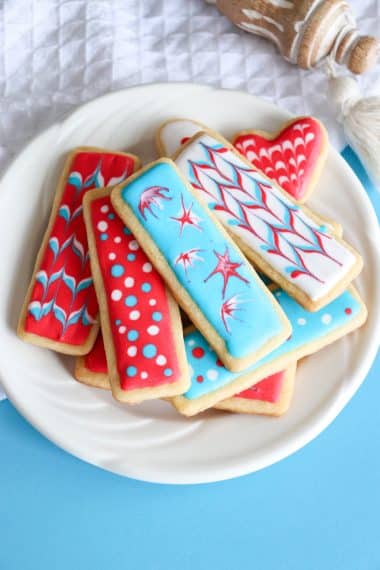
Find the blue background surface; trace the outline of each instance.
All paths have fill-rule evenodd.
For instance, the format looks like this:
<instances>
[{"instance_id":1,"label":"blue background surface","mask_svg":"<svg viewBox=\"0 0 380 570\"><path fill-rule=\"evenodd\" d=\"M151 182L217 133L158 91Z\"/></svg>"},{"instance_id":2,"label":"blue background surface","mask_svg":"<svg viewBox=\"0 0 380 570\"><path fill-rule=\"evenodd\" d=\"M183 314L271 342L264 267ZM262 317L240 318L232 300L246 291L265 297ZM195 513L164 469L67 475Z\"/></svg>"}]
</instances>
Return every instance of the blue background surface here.
<instances>
[{"instance_id":1,"label":"blue background surface","mask_svg":"<svg viewBox=\"0 0 380 570\"><path fill-rule=\"evenodd\" d=\"M168 486L147 484L119 477L88 465L62 451L41 436L19 415L8 401L0 403L0 570L63 570L74 569L111 570L123 568L130 570L239 570L247 568L275 570L380 570L379 528L380 498L380 423L378 418L380 358L378 357L367 379L355 397L330 427L307 447L280 463L254 474L227 482L196 486ZM380 213L380 200L367 178L365 184ZM343 153L354 167L359 167L349 149Z\"/></svg>"}]
</instances>

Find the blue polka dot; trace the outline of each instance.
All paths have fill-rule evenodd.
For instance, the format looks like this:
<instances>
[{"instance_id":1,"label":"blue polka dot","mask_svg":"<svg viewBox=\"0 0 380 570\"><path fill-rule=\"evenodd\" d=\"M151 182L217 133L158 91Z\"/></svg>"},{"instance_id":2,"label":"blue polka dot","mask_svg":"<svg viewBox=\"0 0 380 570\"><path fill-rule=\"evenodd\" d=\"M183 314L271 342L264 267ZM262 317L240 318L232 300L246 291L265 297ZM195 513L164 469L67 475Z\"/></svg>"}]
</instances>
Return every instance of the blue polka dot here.
<instances>
[{"instance_id":1,"label":"blue polka dot","mask_svg":"<svg viewBox=\"0 0 380 570\"><path fill-rule=\"evenodd\" d=\"M112 220L115 219L115 215L114 213L110 213L109 215L108 213L108 219Z\"/></svg>"},{"instance_id":2,"label":"blue polka dot","mask_svg":"<svg viewBox=\"0 0 380 570\"><path fill-rule=\"evenodd\" d=\"M147 358L153 358L155 357L157 353L157 349L155 345L153 344L148 344L143 347L143 355Z\"/></svg>"},{"instance_id":3,"label":"blue polka dot","mask_svg":"<svg viewBox=\"0 0 380 570\"><path fill-rule=\"evenodd\" d=\"M172 369L168 368L167 367L164 371L164 375L168 377L170 377L173 373Z\"/></svg>"},{"instance_id":4,"label":"blue polka dot","mask_svg":"<svg viewBox=\"0 0 380 570\"><path fill-rule=\"evenodd\" d=\"M108 234L104 233L103 232L100 236L100 238L102 241L106 241L108 238Z\"/></svg>"},{"instance_id":5,"label":"blue polka dot","mask_svg":"<svg viewBox=\"0 0 380 570\"><path fill-rule=\"evenodd\" d=\"M134 330L130 330L127 334L128 340L133 341L137 340L139 336L139 335L138 331Z\"/></svg>"},{"instance_id":6,"label":"blue polka dot","mask_svg":"<svg viewBox=\"0 0 380 570\"><path fill-rule=\"evenodd\" d=\"M119 264L114 264L111 269L111 273L113 277L121 277L124 273L124 268L123 266Z\"/></svg>"},{"instance_id":7,"label":"blue polka dot","mask_svg":"<svg viewBox=\"0 0 380 570\"><path fill-rule=\"evenodd\" d=\"M131 377L136 376L137 372L137 368L134 366L129 366L126 370L126 372L127 376Z\"/></svg>"},{"instance_id":8,"label":"blue polka dot","mask_svg":"<svg viewBox=\"0 0 380 570\"><path fill-rule=\"evenodd\" d=\"M121 320L120 319L116 319L115 322L115 323L117 326L121 325Z\"/></svg>"},{"instance_id":9,"label":"blue polka dot","mask_svg":"<svg viewBox=\"0 0 380 570\"><path fill-rule=\"evenodd\" d=\"M136 259L136 255L132 253L131 253L127 255L127 260L130 261L134 261Z\"/></svg>"},{"instance_id":10,"label":"blue polka dot","mask_svg":"<svg viewBox=\"0 0 380 570\"><path fill-rule=\"evenodd\" d=\"M161 321L162 320L162 316L161 312L157 311L154 311L152 315L152 319L157 322Z\"/></svg>"},{"instance_id":11,"label":"blue polka dot","mask_svg":"<svg viewBox=\"0 0 380 570\"><path fill-rule=\"evenodd\" d=\"M150 283L146 282L142 284L141 289L143 292L148 293L150 292L152 288Z\"/></svg>"},{"instance_id":12,"label":"blue polka dot","mask_svg":"<svg viewBox=\"0 0 380 570\"><path fill-rule=\"evenodd\" d=\"M133 295L129 295L131 296L126 297L124 301L124 303L126 306L131 307L135 306L137 303L137 298Z\"/></svg>"},{"instance_id":13,"label":"blue polka dot","mask_svg":"<svg viewBox=\"0 0 380 570\"><path fill-rule=\"evenodd\" d=\"M126 235L131 235L131 231L126 227L123 228L123 233Z\"/></svg>"}]
</instances>

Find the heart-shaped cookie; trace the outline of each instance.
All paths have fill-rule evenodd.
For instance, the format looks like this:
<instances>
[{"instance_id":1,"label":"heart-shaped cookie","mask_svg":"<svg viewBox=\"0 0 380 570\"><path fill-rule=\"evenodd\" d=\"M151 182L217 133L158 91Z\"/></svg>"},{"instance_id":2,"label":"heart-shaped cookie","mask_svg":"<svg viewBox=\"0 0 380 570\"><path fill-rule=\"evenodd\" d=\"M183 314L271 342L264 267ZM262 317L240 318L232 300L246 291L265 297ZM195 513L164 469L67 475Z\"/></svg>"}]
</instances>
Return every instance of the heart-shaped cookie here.
<instances>
[{"instance_id":1,"label":"heart-shaped cookie","mask_svg":"<svg viewBox=\"0 0 380 570\"><path fill-rule=\"evenodd\" d=\"M326 131L320 122L312 117L299 117L288 122L276 134L256 130L239 132L234 138L233 144L254 166L262 171L270 178L276 182L297 201L304 202L313 190L318 179L327 154L327 146L328 140Z\"/></svg>"}]
</instances>

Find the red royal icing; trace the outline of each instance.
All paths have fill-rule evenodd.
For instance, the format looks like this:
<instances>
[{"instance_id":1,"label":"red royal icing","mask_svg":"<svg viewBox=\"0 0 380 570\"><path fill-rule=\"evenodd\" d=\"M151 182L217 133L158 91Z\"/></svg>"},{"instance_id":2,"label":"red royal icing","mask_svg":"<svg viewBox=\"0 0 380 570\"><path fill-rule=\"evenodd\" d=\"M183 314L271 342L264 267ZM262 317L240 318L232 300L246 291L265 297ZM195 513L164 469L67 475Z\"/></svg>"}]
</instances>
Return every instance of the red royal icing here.
<instances>
[{"instance_id":1,"label":"red royal icing","mask_svg":"<svg viewBox=\"0 0 380 570\"><path fill-rule=\"evenodd\" d=\"M87 370L96 373L100 373L107 374L108 372L107 364L104 346L103 338L100 332L97 337L96 341L92 349L84 358L84 364Z\"/></svg>"},{"instance_id":2,"label":"red royal icing","mask_svg":"<svg viewBox=\"0 0 380 570\"><path fill-rule=\"evenodd\" d=\"M93 188L116 184L133 173L135 162L132 156L91 151L93 152L79 152L73 157L58 209L44 254L36 276L36 280L30 297L25 324L25 331L59 342L72 345L83 345L87 340L99 311L91 276L86 233L82 213L82 200L85 193Z\"/></svg>"},{"instance_id":3,"label":"red royal icing","mask_svg":"<svg viewBox=\"0 0 380 570\"><path fill-rule=\"evenodd\" d=\"M324 143L324 138L321 125L314 118L308 117L295 120L281 131L274 139L270 140L258 134L253 133L238 135L234 142L235 147L242 154L256 167L262 171L270 178L275 181L287 192L297 200L302 199L308 191L308 187L318 163Z\"/></svg>"},{"instance_id":4,"label":"red royal icing","mask_svg":"<svg viewBox=\"0 0 380 570\"><path fill-rule=\"evenodd\" d=\"M201 347L195 347L192 351L192 355L196 358L201 358L203 357L205 353L203 348Z\"/></svg>"},{"instance_id":5,"label":"red royal icing","mask_svg":"<svg viewBox=\"0 0 380 570\"><path fill-rule=\"evenodd\" d=\"M267 377L253 386L243 391L235 396L236 397L252 400L256 400L265 401L273 403L277 402L281 393L281 389L285 376L286 371L282 371Z\"/></svg>"},{"instance_id":6,"label":"red royal icing","mask_svg":"<svg viewBox=\"0 0 380 570\"><path fill-rule=\"evenodd\" d=\"M105 292L113 341L114 345L121 388L127 390L158 386L178 381L181 373L175 347L167 293L163 280L153 267L133 236L114 212L108 195L91 202L91 219Z\"/></svg>"}]
</instances>

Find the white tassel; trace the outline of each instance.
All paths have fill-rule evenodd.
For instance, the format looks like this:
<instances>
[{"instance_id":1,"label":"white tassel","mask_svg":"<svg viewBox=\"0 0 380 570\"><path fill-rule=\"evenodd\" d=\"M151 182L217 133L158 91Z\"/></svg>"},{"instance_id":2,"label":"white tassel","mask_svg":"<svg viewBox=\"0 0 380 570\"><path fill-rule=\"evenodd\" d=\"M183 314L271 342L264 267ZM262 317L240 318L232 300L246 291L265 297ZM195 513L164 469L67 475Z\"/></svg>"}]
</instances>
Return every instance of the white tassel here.
<instances>
[{"instance_id":1,"label":"white tassel","mask_svg":"<svg viewBox=\"0 0 380 570\"><path fill-rule=\"evenodd\" d=\"M377 96L363 97L357 81L353 78L348 76L343 77L330 77L329 81L330 85L330 95L331 99L337 108L337 118L342 124L347 138L353 148L359 156L373 181L380 184L380 97Z\"/></svg>"}]
</instances>

